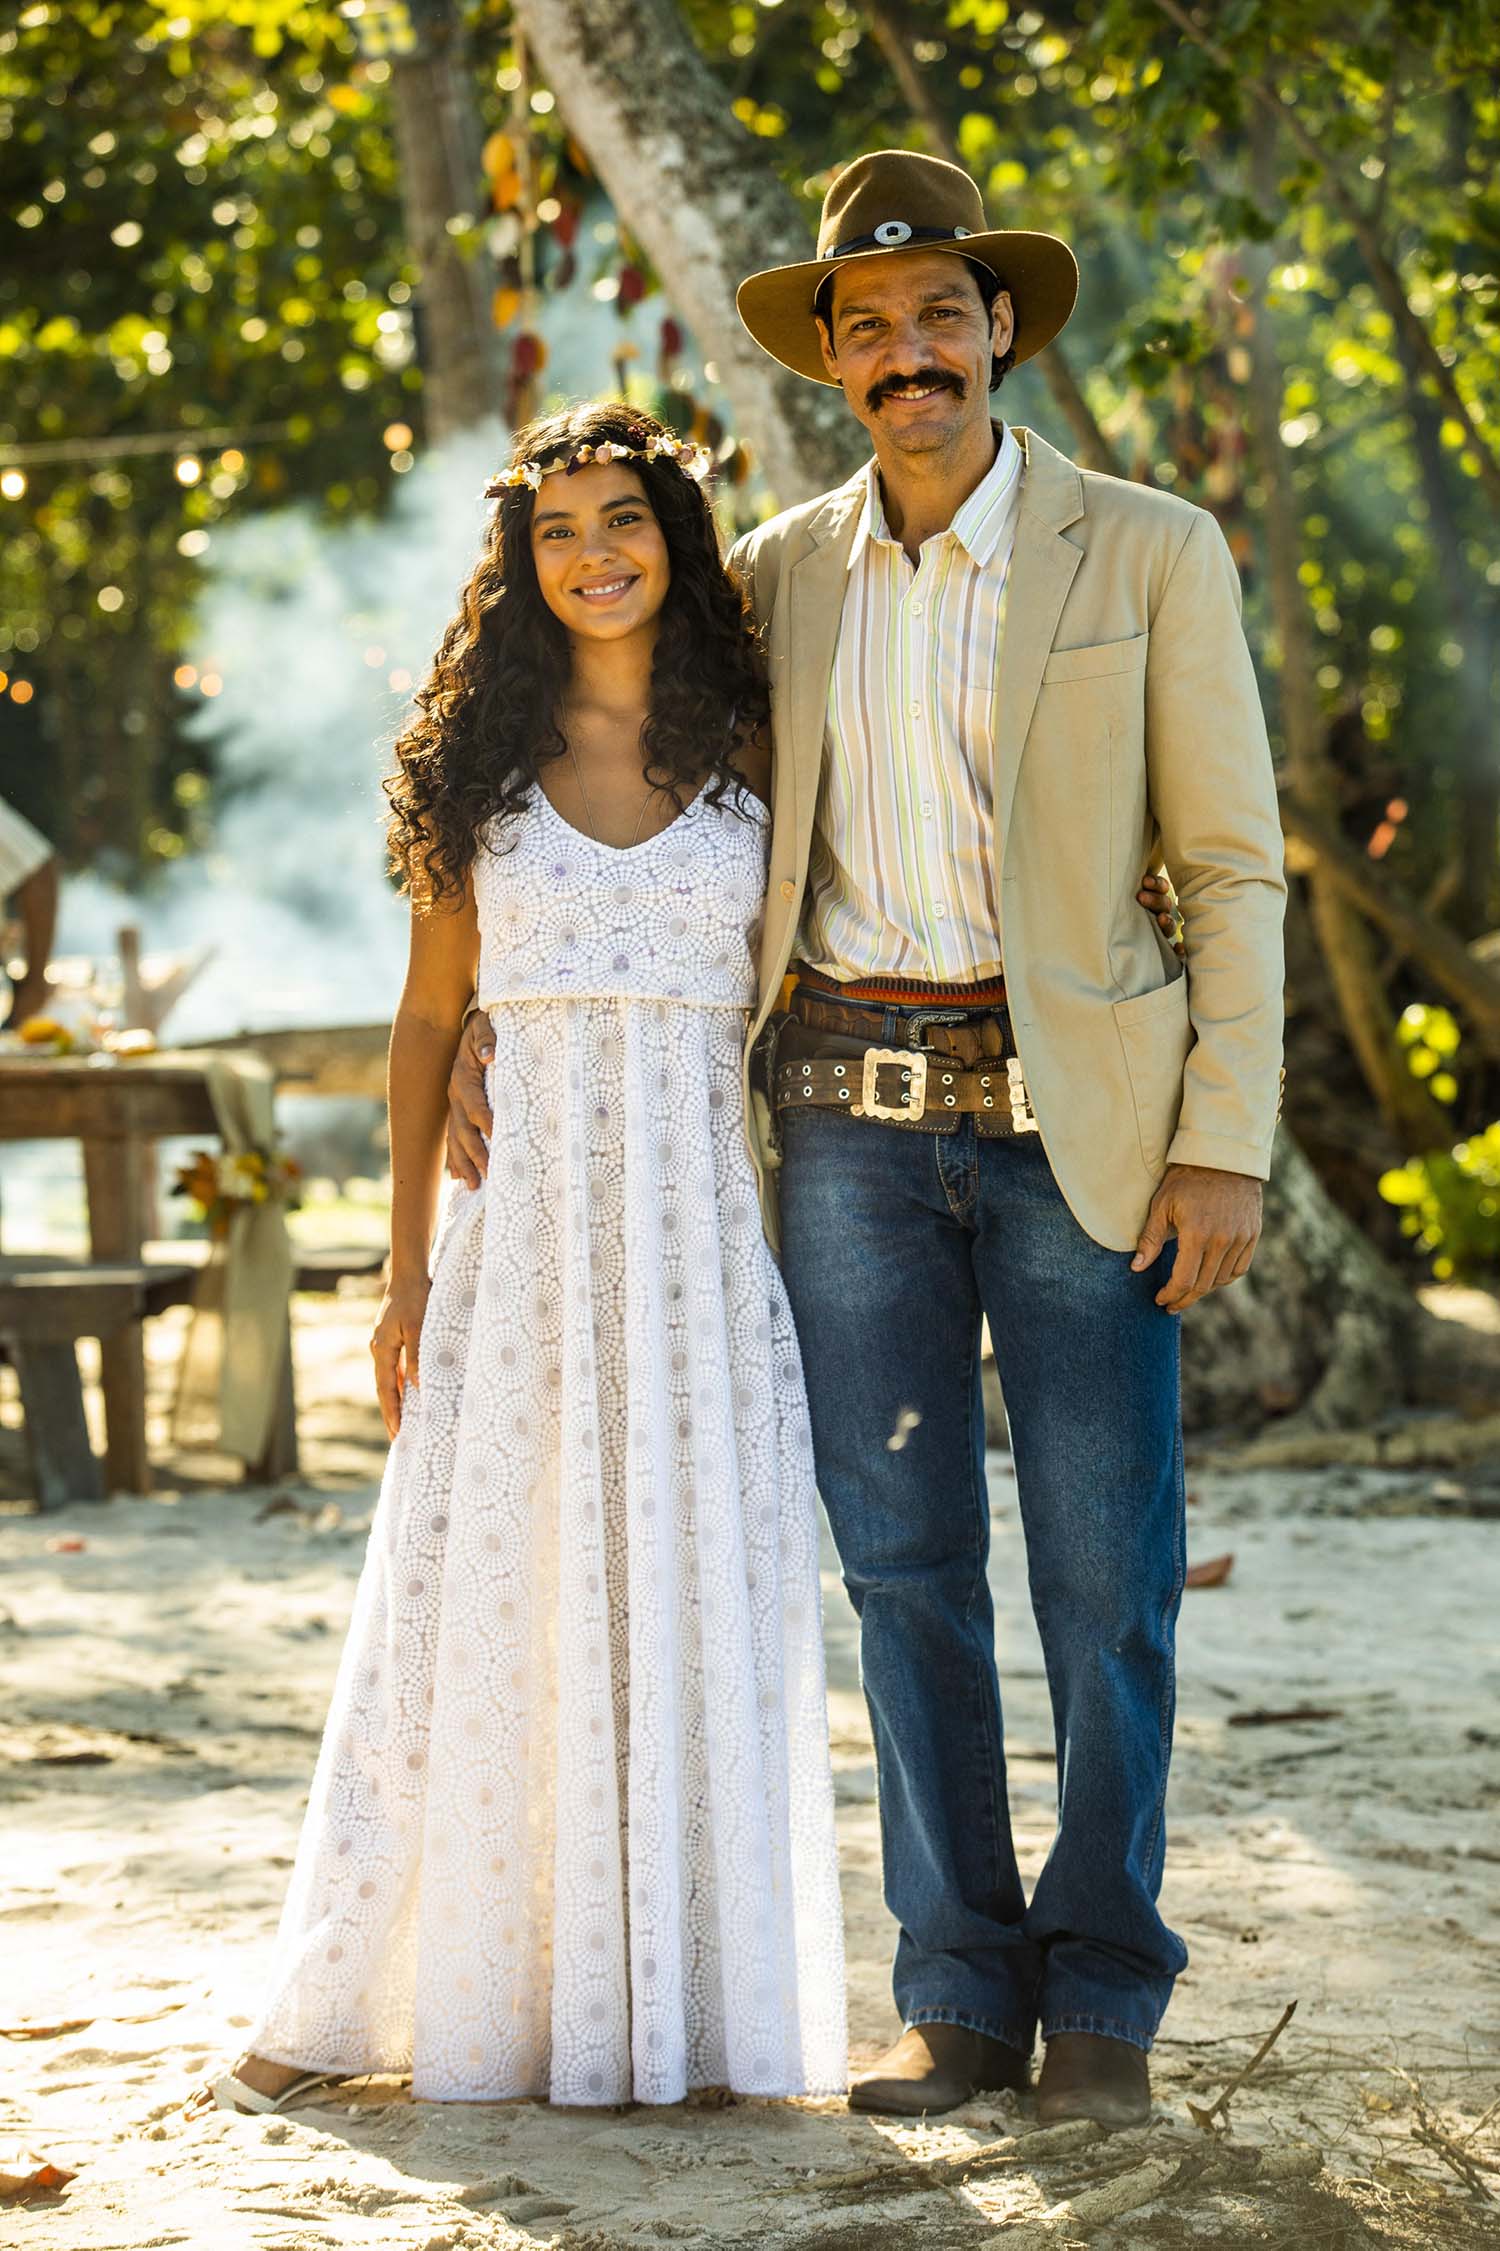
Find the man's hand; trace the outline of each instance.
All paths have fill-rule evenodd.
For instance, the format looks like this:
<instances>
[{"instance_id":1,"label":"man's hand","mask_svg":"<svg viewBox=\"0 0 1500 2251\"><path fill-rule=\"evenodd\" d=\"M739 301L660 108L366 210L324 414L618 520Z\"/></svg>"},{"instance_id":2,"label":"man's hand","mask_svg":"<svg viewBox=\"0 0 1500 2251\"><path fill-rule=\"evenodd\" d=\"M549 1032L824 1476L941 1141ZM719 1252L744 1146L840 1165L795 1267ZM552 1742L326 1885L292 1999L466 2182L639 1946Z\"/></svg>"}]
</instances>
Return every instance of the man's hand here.
<instances>
[{"instance_id":1,"label":"man's hand","mask_svg":"<svg viewBox=\"0 0 1500 2251\"><path fill-rule=\"evenodd\" d=\"M1180 958L1187 958L1183 940L1181 919L1175 892L1166 876L1146 872L1136 895L1138 903L1152 915Z\"/></svg>"},{"instance_id":2,"label":"man's hand","mask_svg":"<svg viewBox=\"0 0 1500 2251\"><path fill-rule=\"evenodd\" d=\"M1177 1249L1169 1279L1154 1301L1169 1312L1180 1313L1214 1290L1244 1275L1249 1269L1262 1228L1263 1183L1253 1176L1195 1166L1171 1165L1154 1195L1131 1267L1140 1272L1156 1261L1168 1236L1176 1233Z\"/></svg>"},{"instance_id":3,"label":"man's hand","mask_svg":"<svg viewBox=\"0 0 1500 2251\"><path fill-rule=\"evenodd\" d=\"M493 1032L486 1013L476 1009L466 1023L450 1076L447 1142L448 1171L468 1188L476 1189L487 1170L487 1138L492 1131L493 1119L486 1092L484 1071L494 1054Z\"/></svg>"}]
</instances>

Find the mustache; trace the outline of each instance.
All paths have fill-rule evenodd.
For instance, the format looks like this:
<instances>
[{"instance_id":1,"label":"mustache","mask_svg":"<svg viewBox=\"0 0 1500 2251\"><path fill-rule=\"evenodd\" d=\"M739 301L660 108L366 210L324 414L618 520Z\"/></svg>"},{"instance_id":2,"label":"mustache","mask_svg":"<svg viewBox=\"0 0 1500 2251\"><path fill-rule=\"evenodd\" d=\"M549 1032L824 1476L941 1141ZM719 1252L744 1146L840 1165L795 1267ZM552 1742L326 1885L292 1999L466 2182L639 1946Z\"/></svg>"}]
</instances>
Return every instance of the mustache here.
<instances>
[{"instance_id":1,"label":"mustache","mask_svg":"<svg viewBox=\"0 0 1500 2251\"><path fill-rule=\"evenodd\" d=\"M961 400L965 395L965 386L961 378L951 370L934 366L915 371L889 375L871 386L866 398L867 410L873 411L889 397L908 387L935 387L948 390Z\"/></svg>"}]
</instances>

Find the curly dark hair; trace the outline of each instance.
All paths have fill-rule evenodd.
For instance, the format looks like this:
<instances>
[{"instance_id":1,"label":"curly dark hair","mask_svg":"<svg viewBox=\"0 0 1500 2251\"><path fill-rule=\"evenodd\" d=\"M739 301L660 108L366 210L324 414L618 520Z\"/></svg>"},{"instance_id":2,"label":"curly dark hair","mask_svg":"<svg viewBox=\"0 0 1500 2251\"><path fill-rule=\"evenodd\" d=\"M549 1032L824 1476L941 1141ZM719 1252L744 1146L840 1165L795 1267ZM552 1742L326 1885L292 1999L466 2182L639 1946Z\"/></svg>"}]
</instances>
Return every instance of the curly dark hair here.
<instances>
[{"instance_id":1,"label":"curly dark hair","mask_svg":"<svg viewBox=\"0 0 1500 2251\"><path fill-rule=\"evenodd\" d=\"M568 750L558 717L570 674L570 636L540 593L530 546L535 494L525 484L501 490L482 553L415 701L418 711L395 743L396 772L387 778L389 863L401 886L423 910L460 896L487 823L522 810L543 766ZM720 560L714 517L702 487L669 457L631 461L666 543L670 573L653 654L650 712L642 730L643 778L668 792L680 808L699 787L717 804L744 782L735 755L767 725L769 702L757 640L745 599ZM662 423L620 401L578 406L534 420L515 434L510 465L571 457L578 448L608 441L640 447L653 435L671 436Z\"/></svg>"}]
</instances>

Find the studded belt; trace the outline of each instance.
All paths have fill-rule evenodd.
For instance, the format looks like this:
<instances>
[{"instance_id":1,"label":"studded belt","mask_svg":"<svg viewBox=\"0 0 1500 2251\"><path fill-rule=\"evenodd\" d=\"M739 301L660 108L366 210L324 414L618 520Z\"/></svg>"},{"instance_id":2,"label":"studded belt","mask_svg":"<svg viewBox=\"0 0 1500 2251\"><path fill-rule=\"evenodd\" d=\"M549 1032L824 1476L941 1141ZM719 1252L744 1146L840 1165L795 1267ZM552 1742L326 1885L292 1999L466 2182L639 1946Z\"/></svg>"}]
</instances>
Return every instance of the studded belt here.
<instances>
[{"instance_id":1,"label":"studded belt","mask_svg":"<svg viewBox=\"0 0 1500 2251\"><path fill-rule=\"evenodd\" d=\"M992 1131L1017 1134L1038 1131L1018 1057L988 1072L938 1068L922 1050L866 1047L844 1063L825 1056L777 1064L775 1103L781 1113L807 1106L839 1107L853 1117L909 1124L938 1124L945 1118L971 1113L990 1123Z\"/></svg>"},{"instance_id":2,"label":"studded belt","mask_svg":"<svg viewBox=\"0 0 1500 2251\"><path fill-rule=\"evenodd\" d=\"M941 1133L955 1131L961 1116L973 1115L981 1135L998 1137L1038 1131L1018 1055L982 1054L962 1059L919 1043L928 1030L921 1014L908 1019L909 1046L895 1047L832 1032L792 1017L781 1018L778 1036L767 1058L767 1081L779 1123L789 1111L826 1107L902 1129Z\"/></svg>"}]
</instances>

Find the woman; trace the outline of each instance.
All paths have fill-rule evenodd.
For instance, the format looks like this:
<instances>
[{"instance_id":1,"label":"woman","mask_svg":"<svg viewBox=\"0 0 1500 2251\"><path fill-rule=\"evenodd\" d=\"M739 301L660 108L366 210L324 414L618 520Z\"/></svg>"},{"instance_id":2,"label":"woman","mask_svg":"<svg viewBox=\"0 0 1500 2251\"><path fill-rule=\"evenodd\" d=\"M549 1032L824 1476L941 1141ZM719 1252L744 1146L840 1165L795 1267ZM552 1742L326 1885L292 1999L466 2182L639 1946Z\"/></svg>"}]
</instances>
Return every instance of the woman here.
<instances>
[{"instance_id":1,"label":"woman","mask_svg":"<svg viewBox=\"0 0 1500 2251\"><path fill-rule=\"evenodd\" d=\"M709 2083L769 2097L844 2090L843 1956L825 1706L813 1472L800 1362L781 1281L763 1240L740 1112L740 1056L765 879L766 701L741 600L722 570L696 454L650 418L617 403L556 414L520 432L481 557L396 755L390 844L412 902L410 965L391 1041L392 1248L389 1286L372 1345L391 1448L284 1912L269 1993L239 2065L211 2091L221 2106L261 2110L336 2076L408 2069L418 2098L671 2102ZM448 1073L471 990L493 1026L493 1133L486 1181L450 1191L432 1256Z\"/></svg>"}]
</instances>

